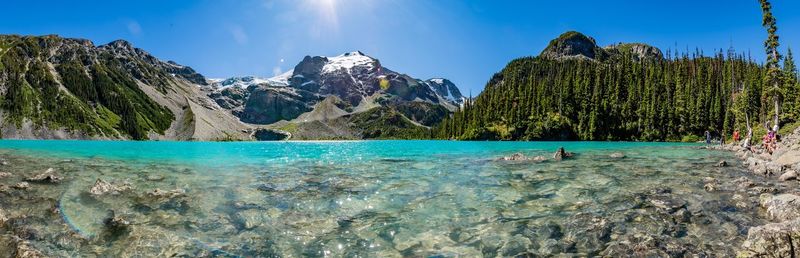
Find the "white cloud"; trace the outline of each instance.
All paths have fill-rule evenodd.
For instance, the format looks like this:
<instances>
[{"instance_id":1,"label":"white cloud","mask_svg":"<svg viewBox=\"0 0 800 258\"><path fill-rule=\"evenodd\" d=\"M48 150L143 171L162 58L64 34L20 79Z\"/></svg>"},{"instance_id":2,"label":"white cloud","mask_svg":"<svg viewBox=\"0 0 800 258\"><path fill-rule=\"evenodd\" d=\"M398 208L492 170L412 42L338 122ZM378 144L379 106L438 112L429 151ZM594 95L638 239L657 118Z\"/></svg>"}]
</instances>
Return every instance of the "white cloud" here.
<instances>
[{"instance_id":1,"label":"white cloud","mask_svg":"<svg viewBox=\"0 0 800 258\"><path fill-rule=\"evenodd\" d=\"M142 34L142 29L139 23L135 21L129 21L127 24L127 28L130 34L137 36Z\"/></svg>"},{"instance_id":2,"label":"white cloud","mask_svg":"<svg viewBox=\"0 0 800 258\"><path fill-rule=\"evenodd\" d=\"M237 25L236 25L229 27L229 32L230 32L233 38L238 44L243 45L247 44L249 40L248 36L242 27Z\"/></svg>"}]
</instances>

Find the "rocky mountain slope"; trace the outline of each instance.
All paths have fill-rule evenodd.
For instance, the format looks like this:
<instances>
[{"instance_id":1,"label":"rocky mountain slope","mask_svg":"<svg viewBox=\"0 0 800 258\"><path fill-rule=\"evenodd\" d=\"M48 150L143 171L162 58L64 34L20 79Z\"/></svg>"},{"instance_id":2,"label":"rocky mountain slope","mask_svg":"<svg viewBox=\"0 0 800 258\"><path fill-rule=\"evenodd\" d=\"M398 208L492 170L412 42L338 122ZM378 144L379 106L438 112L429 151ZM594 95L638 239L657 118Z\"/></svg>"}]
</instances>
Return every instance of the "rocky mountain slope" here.
<instances>
[{"instance_id":1,"label":"rocky mountain slope","mask_svg":"<svg viewBox=\"0 0 800 258\"><path fill-rule=\"evenodd\" d=\"M350 52L335 57L307 56L291 71L273 78L237 77L215 81L208 87L204 87L210 97L244 122L291 132L293 139L339 139L428 137L427 127L434 125L454 111L464 102L464 97L453 83L445 79L437 78L426 80L415 79L407 75L395 72L385 67L376 59L359 52Z\"/></svg>"},{"instance_id":2,"label":"rocky mountain slope","mask_svg":"<svg viewBox=\"0 0 800 258\"><path fill-rule=\"evenodd\" d=\"M573 58L596 60L605 60L610 58L621 57L628 53L634 60L647 59L662 59L663 55L660 49L646 44L638 43L621 43L603 47L598 46L594 38L585 35L579 32L570 31L562 34L557 38L551 40L547 47L540 53L540 57L552 59L569 59Z\"/></svg>"},{"instance_id":3,"label":"rocky mountain slope","mask_svg":"<svg viewBox=\"0 0 800 258\"><path fill-rule=\"evenodd\" d=\"M88 40L64 38L57 36L30 36L0 35L0 131L2 138L87 139L138 139L211 140L243 140L250 139L251 126L244 124L209 98L196 86L207 84L206 79L191 68L172 62L164 62L125 41L119 40L98 47Z\"/></svg>"}]
</instances>

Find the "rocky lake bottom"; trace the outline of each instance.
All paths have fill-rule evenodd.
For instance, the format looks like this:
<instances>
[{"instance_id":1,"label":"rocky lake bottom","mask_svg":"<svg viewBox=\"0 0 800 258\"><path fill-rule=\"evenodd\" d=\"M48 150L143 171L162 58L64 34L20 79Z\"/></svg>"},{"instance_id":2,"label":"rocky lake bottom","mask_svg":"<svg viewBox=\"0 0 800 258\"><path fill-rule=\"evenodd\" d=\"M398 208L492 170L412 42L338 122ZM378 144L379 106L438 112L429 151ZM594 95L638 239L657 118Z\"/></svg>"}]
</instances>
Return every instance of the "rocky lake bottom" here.
<instances>
[{"instance_id":1,"label":"rocky lake bottom","mask_svg":"<svg viewBox=\"0 0 800 258\"><path fill-rule=\"evenodd\" d=\"M63 257L294 257L298 256L359 257L470 257L547 256L565 253L582 256L735 256L751 228L768 223L758 203L763 193L797 193L797 183L764 179L745 170L732 152L701 149L701 145L658 143L495 143L422 141L227 143L27 141L0 141L0 257L24 254ZM554 150L561 146L576 155L562 161L552 160ZM529 157L542 156L547 159L503 160L517 152ZM730 165L717 166L722 159Z\"/></svg>"}]
</instances>

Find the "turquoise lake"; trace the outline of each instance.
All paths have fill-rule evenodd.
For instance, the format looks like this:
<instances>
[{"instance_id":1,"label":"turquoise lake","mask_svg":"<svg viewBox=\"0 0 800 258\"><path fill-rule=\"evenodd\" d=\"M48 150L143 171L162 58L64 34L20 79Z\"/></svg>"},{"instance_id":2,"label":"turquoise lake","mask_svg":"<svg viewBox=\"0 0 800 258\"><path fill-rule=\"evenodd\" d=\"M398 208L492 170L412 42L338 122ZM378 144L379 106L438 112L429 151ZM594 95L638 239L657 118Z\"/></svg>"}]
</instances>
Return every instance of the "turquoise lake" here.
<instances>
[{"instance_id":1,"label":"turquoise lake","mask_svg":"<svg viewBox=\"0 0 800 258\"><path fill-rule=\"evenodd\" d=\"M737 194L746 200L755 197L720 184L718 191L706 191L703 186L711 180L746 178L750 175L738 166L719 168L713 165L721 160L736 163L732 153L702 149L700 144L616 142L474 142L434 141L217 142L42 141L1 140L0 158L7 163L0 170L14 175L0 180L8 191L0 194L0 203L11 215L28 213L27 225L37 233L30 243L57 256L168 256L277 257L318 256L349 257L413 257L540 256L559 254L612 255L646 236L689 248L683 254L699 251L731 256L745 237L748 226L760 224L755 208L742 203ZM527 156L551 157L560 146L577 155L564 161L506 161L498 159L520 152ZM32 185L25 190L9 187L49 168L63 178L62 182ZM89 193L100 181L129 188L100 195ZM109 224L109 216L123 218L125 225Z\"/></svg>"}]
</instances>

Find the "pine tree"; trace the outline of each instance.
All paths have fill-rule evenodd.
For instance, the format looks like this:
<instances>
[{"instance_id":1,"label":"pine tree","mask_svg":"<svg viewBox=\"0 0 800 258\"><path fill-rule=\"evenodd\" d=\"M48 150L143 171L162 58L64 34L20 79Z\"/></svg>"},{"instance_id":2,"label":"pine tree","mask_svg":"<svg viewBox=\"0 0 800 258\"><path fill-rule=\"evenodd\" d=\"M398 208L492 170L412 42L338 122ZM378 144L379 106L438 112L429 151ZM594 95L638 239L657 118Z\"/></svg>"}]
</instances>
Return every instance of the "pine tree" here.
<instances>
[{"instance_id":1,"label":"pine tree","mask_svg":"<svg viewBox=\"0 0 800 258\"><path fill-rule=\"evenodd\" d=\"M771 95L774 103L774 124L779 126L780 102L780 80L781 73L779 64L781 57L778 51L779 43L779 39L777 32L776 20L773 16L771 11L772 7L768 0L760 0L762 12L763 13L762 26L767 30L768 36L764 43L767 56L765 82L773 87L769 91L769 95Z\"/></svg>"}]
</instances>

